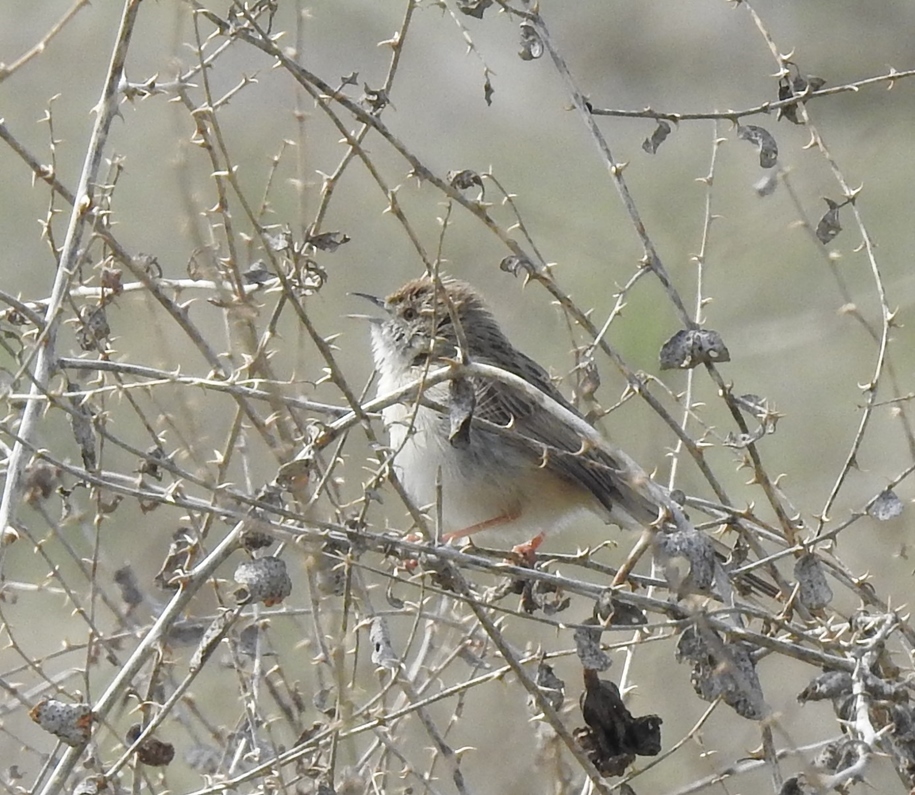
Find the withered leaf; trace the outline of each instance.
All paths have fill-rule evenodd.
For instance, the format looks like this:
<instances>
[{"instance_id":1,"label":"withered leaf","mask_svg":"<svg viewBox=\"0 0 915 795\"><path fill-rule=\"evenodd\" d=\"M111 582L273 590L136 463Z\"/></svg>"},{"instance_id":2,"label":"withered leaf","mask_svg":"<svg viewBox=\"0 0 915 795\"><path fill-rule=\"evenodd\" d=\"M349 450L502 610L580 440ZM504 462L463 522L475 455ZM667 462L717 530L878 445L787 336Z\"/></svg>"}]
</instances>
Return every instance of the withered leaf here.
<instances>
[{"instance_id":1,"label":"withered leaf","mask_svg":"<svg viewBox=\"0 0 915 795\"><path fill-rule=\"evenodd\" d=\"M705 363L712 364L730 361L730 354L718 332L712 330L698 328L694 329L680 330L664 343L659 354L660 369L690 369Z\"/></svg>"},{"instance_id":2,"label":"withered leaf","mask_svg":"<svg viewBox=\"0 0 915 795\"><path fill-rule=\"evenodd\" d=\"M904 507L902 502L892 489L886 489L871 503L867 510L868 515L880 521L887 521L898 516L902 513Z\"/></svg>"},{"instance_id":3,"label":"withered leaf","mask_svg":"<svg viewBox=\"0 0 915 795\"><path fill-rule=\"evenodd\" d=\"M853 682L850 673L843 671L825 671L817 676L798 694L797 699L802 704L808 701L816 701L839 698L848 695L852 692Z\"/></svg>"},{"instance_id":4,"label":"withered leaf","mask_svg":"<svg viewBox=\"0 0 915 795\"><path fill-rule=\"evenodd\" d=\"M460 12L464 14L475 18L482 19L485 11L488 8L493 4L494 0L457 0L457 7Z\"/></svg>"},{"instance_id":5,"label":"withered leaf","mask_svg":"<svg viewBox=\"0 0 915 795\"><path fill-rule=\"evenodd\" d=\"M376 616L371 620L369 635L372 646L371 658L374 665L388 669L395 669L400 665L399 660L392 647L386 621L383 617Z\"/></svg>"},{"instance_id":6,"label":"withered leaf","mask_svg":"<svg viewBox=\"0 0 915 795\"><path fill-rule=\"evenodd\" d=\"M24 483L25 487L24 498L25 502L30 505L35 505L49 497L61 484L61 479L62 470L58 467L45 462L36 460L30 463L26 470Z\"/></svg>"},{"instance_id":7,"label":"withered leaf","mask_svg":"<svg viewBox=\"0 0 915 795\"><path fill-rule=\"evenodd\" d=\"M803 774L798 776L792 776L784 780L779 790L778 795L812 795L815 791L807 787L805 781Z\"/></svg>"},{"instance_id":8,"label":"withered leaf","mask_svg":"<svg viewBox=\"0 0 915 795\"><path fill-rule=\"evenodd\" d=\"M150 735L140 741L135 750L138 761L144 765L162 767L166 766L174 760L175 750L173 745ZM126 740L128 745L132 745L141 737L144 727L138 723L133 725L128 729Z\"/></svg>"},{"instance_id":9,"label":"withered leaf","mask_svg":"<svg viewBox=\"0 0 915 795\"><path fill-rule=\"evenodd\" d=\"M80 747L89 741L93 724L99 720L97 715L93 712L89 704L83 703L72 704L46 697L30 710L29 715L33 721L46 731L50 732L63 742L72 747Z\"/></svg>"},{"instance_id":10,"label":"withered leaf","mask_svg":"<svg viewBox=\"0 0 915 795\"><path fill-rule=\"evenodd\" d=\"M564 691L565 685L564 681L555 674L553 668L541 659L538 665L538 669L534 682L554 709L559 710L562 706L564 698Z\"/></svg>"},{"instance_id":11,"label":"withered leaf","mask_svg":"<svg viewBox=\"0 0 915 795\"><path fill-rule=\"evenodd\" d=\"M515 255L508 255L501 260L500 265L500 270L511 274L517 277L521 272L529 276L534 274L535 270L534 264L526 257Z\"/></svg>"},{"instance_id":12,"label":"withered leaf","mask_svg":"<svg viewBox=\"0 0 915 795\"><path fill-rule=\"evenodd\" d=\"M579 391L582 397L587 399L592 398L601 384L601 377L596 363L592 357L588 357L578 368L581 374L579 384Z\"/></svg>"},{"instance_id":13,"label":"withered leaf","mask_svg":"<svg viewBox=\"0 0 915 795\"><path fill-rule=\"evenodd\" d=\"M805 92L809 86L810 91L817 91L826 84L826 79L814 76L803 77L798 75L790 79L784 77L779 80L778 99L784 101ZM798 117L798 103L792 103L778 110L777 119L786 118L794 124L803 124L803 120Z\"/></svg>"},{"instance_id":14,"label":"withered leaf","mask_svg":"<svg viewBox=\"0 0 915 795\"><path fill-rule=\"evenodd\" d=\"M337 231L331 231L307 236L305 242L310 245L319 250L332 253L342 245L350 241L350 237L344 233Z\"/></svg>"},{"instance_id":15,"label":"withered leaf","mask_svg":"<svg viewBox=\"0 0 915 795\"><path fill-rule=\"evenodd\" d=\"M663 120L659 120L656 127L650 136L643 141L642 148L647 154L655 154L660 146L670 134L672 129L670 124Z\"/></svg>"},{"instance_id":16,"label":"withered leaf","mask_svg":"<svg viewBox=\"0 0 915 795\"><path fill-rule=\"evenodd\" d=\"M168 552L160 570L154 578L157 586L165 590L177 590L180 586L180 579L193 567L194 561L199 551L199 542L193 530L187 527L180 527L174 532Z\"/></svg>"},{"instance_id":17,"label":"withered leaf","mask_svg":"<svg viewBox=\"0 0 915 795\"><path fill-rule=\"evenodd\" d=\"M798 596L802 604L811 610L818 610L824 608L832 601L833 593L826 579L822 564L814 554L808 553L797 560L794 569L794 575L799 585L799 591Z\"/></svg>"},{"instance_id":18,"label":"withered leaf","mask_svg":"<svg viewBox=\"0 0 915 795\"><path fill-rule=\"evenodd\" d=\"M603 776L621 776L637 755L654 756L661 751L660 717L656 715L634 717L628 710L622 700L618 687L612 682L599 679L596 671L583 669L585 688L580 699L580 707L587 728L575 729L574 736Z\"/></svg>"},{"instance_id":19,"label":"withered leaf","mask_svg":"<svg viewBox=\"0 0 915 795\"><path fill-rule=\"evenodd\" d=\"M271 281L275 278L266 265L262 260L257 260L246 270L241 274L243 279L246 284L261 285Z\"/></svg>"},{"instance_id":20,"label":"withered leaf","mask_svg":"<svg viewBox=\"0 0 915 795\"><path fill-rule=\"evenodd\" d=\"M110 336L110 327L108 322L106 309L103 304L95 307L82 306L79 312L80 326L76 332L77 339L82 349L86 351L98 350L100 342Z\"/></svg>"},{"instance_id":21,"label":"withered leaf","mask_svg":"<svg viewBox=\"0 0 915 795\"><path fill-rule=\"evenodd\" d=\"M238 564L234 574L234 579L240 586L234 593L239 604L262 603L269 608L281 603L292 592L292 583L284 560L274 556L266 556Z\"/></svg>"},{"instance_id":22,"label":"withered leaf","mask_svg":"<svg viewBox=\"0 0 915 795\"><path fill-rule=\"evenodd\" d=\"M191 658L189 665L189 671L193 674L200 670L218 646L238 617L238 612L227 610L218 614L205 630L197 648Z\"/></svg>"},{"instance_id":23,"label":"withered leaf","mask_svg":"<svg viewBox=\"0 0 915 795\"><path fill-rule=\"evenodd\" d=\"M766 707L750 646L746 643L728 642L710 628L694 625L685 630L679 640L675 656L678 662L688 660L693 664L691 681L696 694L705 701L712 702L719 696L741 716L751 720L760 720L765 717Z\"/></svg>"},{"instance_id":24,"label":"withered leaf","mask_svg":"<svg viewBox=\"0 0 915 795\"><path fill-rule=\"evenodd\" d=\"M820 242L824 244L828 243L836 237L842 229L839 219L839 213L840 205L828 198L824 198L829 208L819 221L816 230L816 235Z\"/></svg>"},{"instance_id":25,"label":"withered leaf","mask_svg":"<svg viewBox=\"0 0 915 795\"><path fill-rule=\"evenodd\" d=\"M161 445L157 444L145 450L146 457L142 459L137 470L138 473L148 475L158 481L162 480L163 474L161 470L160 462L168 460L168 457Z\"/></svg>"},{"instance_id":26,"label":"withered leaf","mask_svg":"<svg viewBox=\"0 0 915 795\"><path fill-rule=\"evenodd\" d=\"M759 157L760 167L768 169L773 167L777 164L778 147L774 137L765 128L755 125L738 126L738 136L742 139L756 144L759 150Z\"/></svg>"},{"instance_id":27,"label":"withered leaf","mask_svg":"<svg viewBox=\"0 0 915 795\"><path fill-rule=\"evenodd\" d=\"M135 573L129 564L127 564L114 572L113 578L115 583L119 586L121 599L128 608L128 612L132 610L137 606L143 603L144 599L143 595L138 583Z\"/></svg>"},{"instance_id":28,"label":"withered leaf","mask_svg":"<svg viewBox=\"0 0 915 795\"><path fill-rule=\"evenodd\" d=\"M647 624L647 615L640 609L615 598L612 591L608 589L602 592L594 608L594 619L604 625L615 626L637 626Z\"/></svg>"},{"instance_id":29,"label":"withered leaf","mask_svg":"<svg viewBox=\"0 0 915 795\"><path fill-rule=\"evenodd\" d=\"M363 87L364 93L361 102L374 115L379 113L390 103L390 99L386 90L382 89L372 89L365 83Z\"/></svg>"},{"instance_id":30,"label":"withered leaf","mask_svg":"<svg viewBox=\"0 0 915 795\"><path fill-rule=\"evenodd\" d=\"M488 72L484 82L484 99L488 107L492 105L492 98L495 92L494 88L491 81Z\"/></svg>"},{"instance_id":31,"label":"withered leaf","mask_svg":"<svg viewBox=\"0 0 915 795\"><path fill-rule=\"evenodd\" d=\"M478 173L470 169L449 171L447 175L448 181L451 186L459 190L465 190L475 186L483 188L483 183L481 178Z\"/></svg>"},{"instance_id":32,"label":"withered leaf","mask_svg":"<svg viewBox=\"0 0 915 795\"><path fill-rule=\"evenodd\" d=\"M521 59L527 61L538 59L543 55L544 47L543 43L533 25L527 22L520 23L520 37L521 48L518 54Z\"/></svg>"},{"instance_id":33,"label":"withered leaf","mask_svg":"<svg viewBox=\"0 0 915 795\"><path fill-rule=\"evenodd\" d=\"M603 671L611 668L612 662L608 655L600 647L601 629L595 625L593 629L585 626L576 628L574 632L574 638L577 654L584 668L595 671ZM587 624L596 624L593 618L582 623Z\"/></svg>"},{"instance_id":34,"label":"withered leaf","mask_svg":"<svg viewBox=\"0 0 915 795\"><path fill-rule=\"evenodd\" d=\"M710 539L695 529L691 528L687 530L676 530L657 534L654 547L656 559L664 574L671 592L681 597L691 593L710 593L714 584L717 562L715 550ZM687 571L682 571L679 565L681 561L687 564Z\"/></svg>"},{"instance_id":35,"label":"withered leaf","mask_svg":"<svg viewBox=\"0 0 915 795\"><path fill-rule=\"evenodd\" d=\"M68 416L74 437L79 447L83 463L87 470L94 471L97 465L96 442L93 413L81 397L79 386L68 382L68 390L72 393L69 399L71 410Z\"/></svg>"}]
</instances>

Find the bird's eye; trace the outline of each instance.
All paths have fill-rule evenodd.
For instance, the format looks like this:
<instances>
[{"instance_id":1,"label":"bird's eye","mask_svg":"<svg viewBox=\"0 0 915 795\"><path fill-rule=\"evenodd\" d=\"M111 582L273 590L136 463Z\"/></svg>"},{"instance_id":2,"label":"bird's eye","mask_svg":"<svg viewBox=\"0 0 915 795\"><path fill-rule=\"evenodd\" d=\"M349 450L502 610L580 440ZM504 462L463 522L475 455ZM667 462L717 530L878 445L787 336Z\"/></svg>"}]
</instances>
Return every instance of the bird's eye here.
<instances>
[{"instance_id":1,"label":"bird's eye","mask_svg":"<svg viewBox=\"0 0 915 795\"><path fill-rule=\"evenodd\" d=\"M403 319L407 321L413 321L417 316L417 312L412 306L408 306L403 309L402 315Z\"/></svg>"}]
</instances>

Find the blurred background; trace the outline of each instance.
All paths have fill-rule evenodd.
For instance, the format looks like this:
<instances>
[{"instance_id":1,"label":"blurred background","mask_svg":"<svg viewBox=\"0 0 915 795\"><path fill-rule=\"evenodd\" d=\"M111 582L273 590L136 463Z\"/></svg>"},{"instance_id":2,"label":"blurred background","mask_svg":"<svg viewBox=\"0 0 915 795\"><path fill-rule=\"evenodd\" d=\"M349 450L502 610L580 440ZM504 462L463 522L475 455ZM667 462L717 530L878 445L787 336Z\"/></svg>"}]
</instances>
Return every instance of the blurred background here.
<instances>
[{"instance_id":1,"label":"blurred background","mask_svg":"<svg viewBox=\"0 0 915 795\"><path fill-rule=\"evenodd\" d=\"M719 369L736 394L759 394L783 417L758 445L765 469L783 491L786 506L814 529L858 434L868 385L879 375L878 403L828 519L846 520L913 463L913 441L904 424L913 392L913 218L915 83L904 77L809 101L805 107L829 154L811 145L811 130L770 113L740 118L769 130L779 144L776 170L761 169L757 151L728 119L681 121L653 155L641 146L657 125L652 119L596 116L657 252L689 310L694 310L706 218L712 214L703 255L701 321L722 335L732 359ZM644 250L605 165L549 57L520 59L519 19L493 5L479 19L461 12L458 2L285 1L261 16L287 56L336 89L363 106L389 75L393 39L411 12L382 120L404 147L438 178L462 169L490 173L511 196L517 218L492 179L484 179L492 220L534 257L519 220L559 286L600 328L640 265ZM100 182L112 185L110 229L130 254L154 257L165 279L221 280L225 263L242 272L266 256L235 192L223 216L209 153L196 140L192 107L217 97L221 149L263 225L301 241L314 222L325 177L337 169L348 148L326 114L275 60L241 40L231 40L201 75L195 67L227 42L195 3L142 3L125 74L135 91L122 101L106 149ZM915 68L915 8L905 0L784 2L543 0L539 6L554 46L594 108L688 114L739 111L777 100L779 64L766 42L828 88ZM367 310L351 291L385 295L425 269L407 229L442 269L479 287L513 342L555 373L567 395L574 389L575 348L588 342L539 285L499 270L508 250L499 237L428 181L419 180L390 144L370 130L362 149L404 215L388 212L390 197L357 156L341 174L317 231L345 233L348 243L310 255L327 279L301 301L319 334L332 340L341 374L358 395L369 385L372 369L366 324L346 316ZM10 644L0 662L20 694L93 658L87 637L113 630L109 614L92 626L75 616L65 582L91 606L96 599L76 560L91 560L101 588L125 562L135 567L147 598L125 626L124 652L167 597L151 584L183 512L169 507L146 513L128 500L108 517L83 490L73 497L73 514L50 524L60 504L20 512L36 543L17 542L6 553L7 598L0 612ZM72 190L78 180L121 9L109 3L81 6L44 49L0 81L0 115L9 134ZM494 683L468 693L448 742L467 751L464 774L477 792L560 791L562 776L546 773L520 687ZM47 298L70 210L6 143L0 146L0 289L27 302ZM143 411L134 411L116 390L95 395L95 408L120 436L143 450L151 443L145 416L182 467L206 480L230 435L235 403L225 395L175 384L134 391ZM675 418L688 373L659 371L658 350L683 324L657 279L647 274L630 291L606 338ZM145 291L120 295L107 309L109 358L204 377L212 368ZM293 311L276 312L280 293L269 287L256 293L245 318L262 334L276 321L266 347L283 393L346 405ZM693 695L687 667L674 664L671 643L646 643L626 665L633 713L663 715L665 748L684 735L708 706ZM836 554L852 576L870 575L878 595L900 608L911 594L909 510L883 523L866 516L842 532ZM632 784L640 792L673 792L749 754L760 743L759 728L722 706L676 756ZM758 667L779 746L798 747L839 733L831 709L818 703L799 708L794 697L815 672L809 665L773 655ZM709 487L685 455L672 485L668 481L676 437L645 402L635 397L602 420L600 427L666 484L709 498ZM699 367L692 388L696 412L709 431L708 462L737 506L756 505L761 518L774 519L738 452L720 443L735 427L713 384ZM271 648L306 702L323 688L313 646L300 643L310 604L296 591L271 620ZM0 1L0 61L9 68L74 6L69 0L30 3ZM252 351L211 289L171 291L204 336L235 367ZM355 432L340 451L335 501L317 504L322 521L342 521L363 497L375 448ZM11 698L0 740L0 757L17 760L27 782L35 776L53 741L27 722L27 699ZM245 454L233 457L220 476L251 494L275 475L276 456L247 429ZM812 233L828 204L844 200L837 174L859 192L855 206L874 245L875 273L850 205L840 209L842 231L825 246ZM513 616L508 625L517 648L570 651L570 632ZM42 419L36 444L73 463L81 458L64 412L51 408ZM215 720L231 722L243 706L222 696L230 670L205 671L193 688ZM595 521L548 540L547 550L567 552L621 535ZM386 489L366 514L371 529L409 529L403 506ZM612 407L625 392L625 378L598 352L599 404ZM85 298L67 304L58 355L98 357L80 350L74 320ZM200 788L202 768L181 757L166 774L171 789ZM91 699L113 672L103 664L63 688ZM27 391L13 342L4 346L3 378L13 394ZM411 724L400 739L409 763L420 767L431 743ZM895 316L887 363L878 369L881 293ZM97 287L106 252L97 241L87 248L80 283ZM112 445L101 451L102 468L131 474L137 459ZM876 763L869 774L878 792L905 791L889 764ZM573 705L580 685L573 652L558 661ZM358 781L360 747L341 748L339 765ZM838 596L831 619L841 624L858 605L849 593ZM359 699L381 686L362 658ZM183 725L185 745L226 743L225 735L197 736ZM201 592L193 614L212 613L220 597ZM391 630L404 639L415 619L393 615ZM741 779L742 791L767 791L768 777ZM359 122L340 105L333 107L347 130L357 131ZM447 700L432 709L445 722L456 706ZM904 480L895 490L908 508L913 486ZM229 3L205 4L220 18L234 13ZM767 196L754 187L774 171L778 174ZM12 399L4 428L13 429L20 404ZM93 374L78 373L87 390L100 387ZM606 561L618 565L625 551L610 550ZM174 80L194 70L180 93ZM131 723L127 702L117 725Z\"/></svg>"}]
</instances>

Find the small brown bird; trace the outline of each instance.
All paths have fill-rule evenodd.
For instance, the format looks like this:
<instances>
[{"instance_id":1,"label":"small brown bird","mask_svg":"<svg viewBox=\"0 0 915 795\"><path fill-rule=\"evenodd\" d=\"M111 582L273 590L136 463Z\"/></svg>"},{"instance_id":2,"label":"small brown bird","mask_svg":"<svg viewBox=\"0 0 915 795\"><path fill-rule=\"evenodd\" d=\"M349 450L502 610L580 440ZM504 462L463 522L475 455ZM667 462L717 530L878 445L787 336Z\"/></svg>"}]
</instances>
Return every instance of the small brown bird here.
<instances>
[{"instance_id":1,"label":"small brown bird","mask_svg":"<svg viewBox=\"0 0 915 795\"><path fill-rule=\"evenodd\" d=\"M419 507L434 505L440 476L443 524L449 538L460 538L483 531L515 531L530 539L528 547L536 550L545 534L562 528L586 511L626 528L641 529L658 519L660 506L633 485L632 464L617 460L605 450L587 444L579 433L521 390L497 380L474 376L467 379L472 387L472 423L466 436L454 437L450 416L455 382L440 383L424 391L425 404L411 400L384 408L383 417L394 453L393 466L411 497ZM468 361L495 366L521 378L580 419L582 415L560 393L542 367L512 345L476 290L462 281L424 277L409 282L385 299L359 293L384 310L386 316L373 320L371 331L379 394L390 393L418 380L427 369L459 358L462 338Z\"/></svg>"}]
</instances>

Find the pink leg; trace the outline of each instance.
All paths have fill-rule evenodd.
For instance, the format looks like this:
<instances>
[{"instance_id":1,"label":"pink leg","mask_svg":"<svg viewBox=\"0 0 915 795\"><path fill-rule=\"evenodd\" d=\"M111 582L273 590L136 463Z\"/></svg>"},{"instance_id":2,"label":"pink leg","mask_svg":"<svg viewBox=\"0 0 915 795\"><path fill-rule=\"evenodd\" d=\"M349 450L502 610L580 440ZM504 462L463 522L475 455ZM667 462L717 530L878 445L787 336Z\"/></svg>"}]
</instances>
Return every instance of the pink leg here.
<instances>
[{"instance_id":1,"label":"pink leg","mask_svg":"<svg viewBox=\"0 0 915 795\"><path fill-rule=\"evenodd\" d=\"M459 539L468 537L485 530L512 522L518 519L522 513L519 509L492 518L460 530L445 534L443 540L447 543ZM545 538L545 534L541 533L524 543L512 547L512 554L521 558L523 562L532 566L535 561L535 553Z\"/></svg>"},{"instance_id":2,"label":"pink leg","mask_svg":"<svg viewBox=\"0 0 915 795\"><path fill-rule=\"evenodd\" d=\"M526 563L531 566L534 564L536 551L543 542L545 538L545 534L541 533L524 543L517 545L512 548L512 554L518 556Z\"/></svg>"},{"instance_id":3,"label":"pink leg","mask_svg":"<svg viewBox=\"0 0 915 795\"><path fill-rule=\"evenodd\" d=\"M487 529L509 523L516 520L520 517L520 511L514 511L516 512L503 514L476 524L458 531L445 534L443 538L445 542L467 537Z\"/></svg>"}]
</instances>

